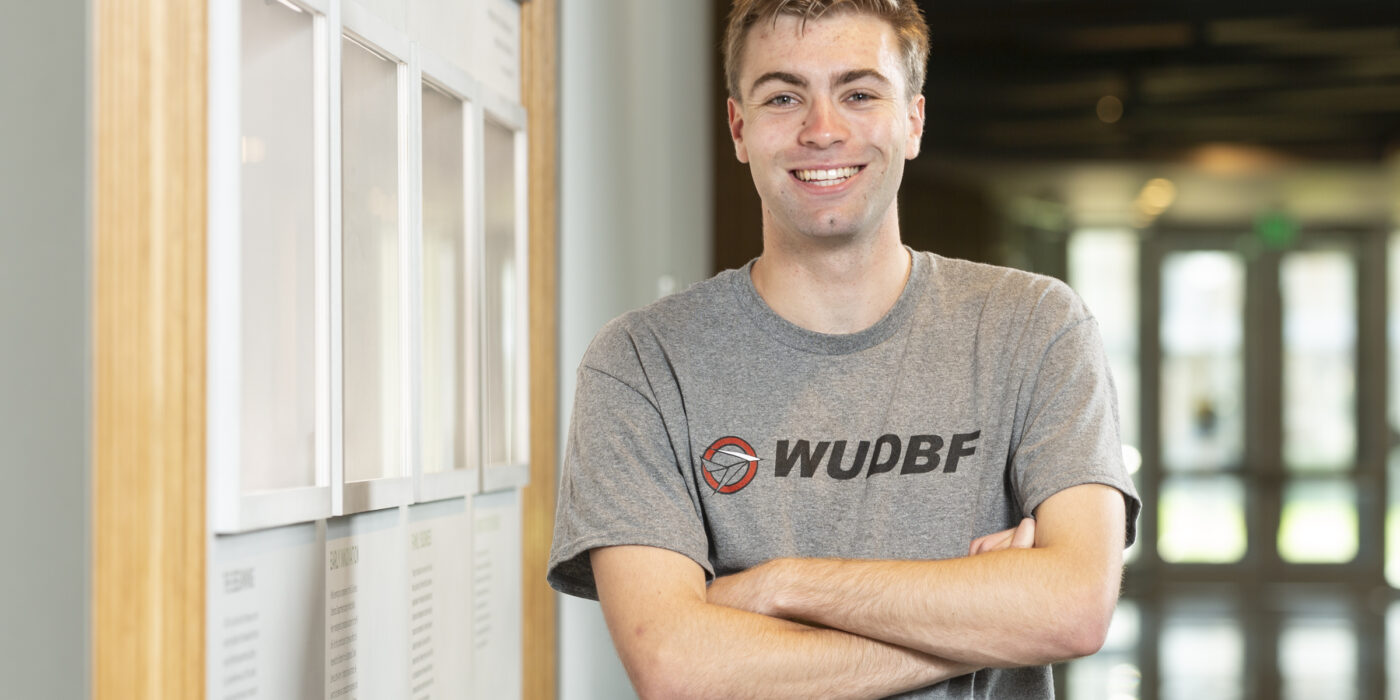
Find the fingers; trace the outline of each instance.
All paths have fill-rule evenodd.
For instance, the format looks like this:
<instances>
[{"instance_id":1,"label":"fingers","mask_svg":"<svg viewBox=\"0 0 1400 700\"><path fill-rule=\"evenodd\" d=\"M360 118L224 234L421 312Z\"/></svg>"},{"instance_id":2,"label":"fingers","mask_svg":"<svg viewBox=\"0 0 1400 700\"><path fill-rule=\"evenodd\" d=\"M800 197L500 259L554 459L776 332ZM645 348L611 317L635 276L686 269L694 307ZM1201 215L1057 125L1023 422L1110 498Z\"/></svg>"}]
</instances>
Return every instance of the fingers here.
<instances>
[{"instance_id":1,"label":"fingers","mask_svg":"<svg viewBox=\"0 0 1400 700\"><path fill-rule=\"evenodd\" d=\"M983 536L978 538L973 541L970 547L969 554L972 555L1009 548L1014 530L1007 530Z\"/></svg>"},{"instance_id":2,"label":"fingers","mask_svg":"<svg viewBox=\"0 0 1400 700\"><path fill-rule=\"evenodd\" d=\"M1022 520L1015 530L1010 543L1010 548L1032 548L1035 542L1035 519L1027 517Z\"/></svg>"},{"instance_id":3,"label":"fingers","mask_svg":"<svg viewBox=\"0 0 1400 700\"><path fill-rule=\"evenodd\" d=\"M1033 547L1035 540L1035 519L1026 517L1016 527L977 538L969 545L969 556L1007 549L1024 549Z\"/></svg>"}]
</instances>

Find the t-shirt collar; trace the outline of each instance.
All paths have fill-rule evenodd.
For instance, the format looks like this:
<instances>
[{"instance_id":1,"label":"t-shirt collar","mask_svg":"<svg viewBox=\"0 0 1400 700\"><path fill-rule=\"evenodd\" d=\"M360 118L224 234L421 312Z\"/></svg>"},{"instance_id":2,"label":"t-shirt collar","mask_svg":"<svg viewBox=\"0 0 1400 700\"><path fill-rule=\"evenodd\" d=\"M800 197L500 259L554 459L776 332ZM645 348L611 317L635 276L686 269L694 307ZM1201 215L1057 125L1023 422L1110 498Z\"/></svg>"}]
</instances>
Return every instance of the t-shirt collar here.
<instances>
[{"instance_id":1,"label":"t-shirt collar","mask_svg":"<svg viewBox=\"0 0 1400 700\"><path fill-rule=\"evenodd\" d=\"M740 306L759 330L785 345L807 352L832 355L853 353L872 347L888 339L906 323L920 294L927 286L930 262L927 255L912 251L906 246L912 258L912 268L904 288L892 308L879 320L868 328L849 334L827 334L803 328L781 317L762 299L753 283L751 274L756 257L732 275L734 290Z\"/></svg>"}]
</instances>

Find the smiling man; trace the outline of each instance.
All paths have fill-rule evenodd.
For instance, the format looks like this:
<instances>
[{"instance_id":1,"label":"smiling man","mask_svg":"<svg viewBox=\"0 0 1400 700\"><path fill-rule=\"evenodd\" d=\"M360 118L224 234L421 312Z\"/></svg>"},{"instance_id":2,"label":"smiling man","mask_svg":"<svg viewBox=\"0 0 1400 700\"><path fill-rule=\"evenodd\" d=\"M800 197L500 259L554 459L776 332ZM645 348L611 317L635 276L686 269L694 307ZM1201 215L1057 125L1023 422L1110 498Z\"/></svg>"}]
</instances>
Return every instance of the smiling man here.
<instances>
[{"instance_id":1,"label":"smiling man","mask_svg":"<svg viewBox=\"0 0 1400 700\"><path fill-rule=\"evenodd\" d=\"M560 592L599 599L624 666L642 697L758 698L873 697L982 698L1051 697L1050 663L1092 653L1101 647L1118 593L1124 545L1132 541L1139 502L1121 462L1114 394L1094 320L1071 290L1049 278L912 251L901 243L896 200L905 161L918 155L923 127L927 28L913 0L737 0L727 30L728 118L737 158L749 165L762 203L763 251L760 258L609 323L582 360L548 578Z\"/></svg>"}]
</instances>

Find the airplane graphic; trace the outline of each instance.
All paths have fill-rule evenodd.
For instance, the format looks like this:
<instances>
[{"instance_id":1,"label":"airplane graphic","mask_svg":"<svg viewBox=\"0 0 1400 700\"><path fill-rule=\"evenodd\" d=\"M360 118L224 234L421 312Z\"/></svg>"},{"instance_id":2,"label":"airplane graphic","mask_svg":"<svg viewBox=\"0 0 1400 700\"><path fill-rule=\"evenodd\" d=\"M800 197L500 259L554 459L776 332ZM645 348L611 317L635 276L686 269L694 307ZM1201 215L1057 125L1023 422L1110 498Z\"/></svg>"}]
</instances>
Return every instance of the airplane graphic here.
<instances>
[{"instance_id":1,"label":"airplane graphic","mask_svg":"<svg viewBox=\"0 0 1400 700\"><path fill-rule=\"evenodd\" d=\"M738 461L722 463L715 460L702 458L703 463L714 478L713 492L718 492L720 489L738 482L743 479L751 465L760 461L760 459L733 448L726 447L716 450L717 455L721 454L734 458Z\"/></svg>"}]
</instances>

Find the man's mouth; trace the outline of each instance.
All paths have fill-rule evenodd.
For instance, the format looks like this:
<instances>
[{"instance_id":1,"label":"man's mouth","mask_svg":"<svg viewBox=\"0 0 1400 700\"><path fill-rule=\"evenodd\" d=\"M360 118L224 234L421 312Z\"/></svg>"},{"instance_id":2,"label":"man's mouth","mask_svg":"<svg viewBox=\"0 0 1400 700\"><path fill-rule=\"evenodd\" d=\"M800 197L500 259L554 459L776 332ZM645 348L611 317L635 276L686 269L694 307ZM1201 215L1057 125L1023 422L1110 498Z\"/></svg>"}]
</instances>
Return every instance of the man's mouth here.
<instances>
[{"instance_id":1,"label":"man's mouth","mask_svg":"<svg viewBox=\"0 0 1400 700\"><path fill-rule=\"evenodd\" d=\"M828 169L814 169L795 170L791 173L800 181L822 187L834 186L842 183L859 172L864 166L849 166L840 168Z\"/></svg>"}]
</instances>

